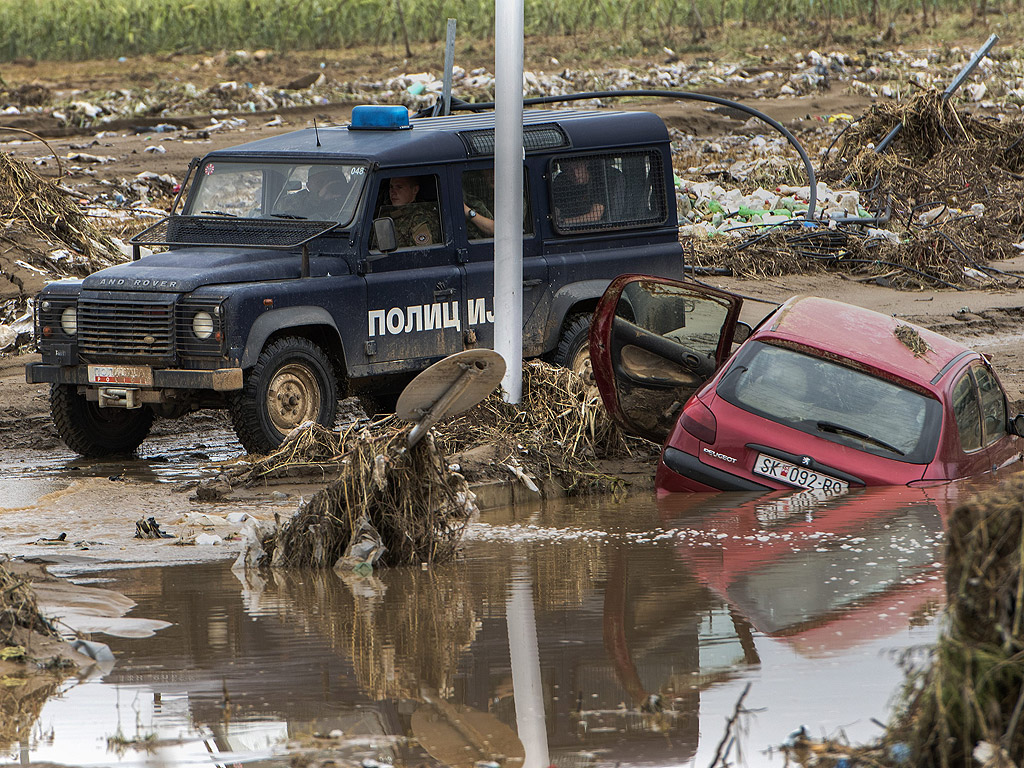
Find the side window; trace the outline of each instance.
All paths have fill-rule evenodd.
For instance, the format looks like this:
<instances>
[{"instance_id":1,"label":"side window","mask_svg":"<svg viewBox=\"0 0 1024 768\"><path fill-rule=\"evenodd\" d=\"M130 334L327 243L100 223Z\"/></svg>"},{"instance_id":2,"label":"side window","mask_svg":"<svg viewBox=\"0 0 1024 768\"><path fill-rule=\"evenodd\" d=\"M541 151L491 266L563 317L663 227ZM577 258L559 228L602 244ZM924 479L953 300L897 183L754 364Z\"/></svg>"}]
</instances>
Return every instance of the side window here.
<instances>
[{"instance_id":1,"label":"side window","mask_svg":"<svg viewBox=\"0 0 1024 768\"><path fill-rule=\"evenodd\" d=\"M953 404L953 409L959 433L961 446L965 452L977 450L982 446L981 408L973 380L969 371L964 371L952 390Z\"/></svg>"},{"instance_id":2,"label":"side window","mask_svg":"<svg viewBox=\"0 0 1024 768\"><path fill-rule=\"evenodd\" d=\"M464 211L467 222L467 238L472 241L494 238L494 170L489 168L467 171L462 174L462 187ZM523 235L533 235L533 217L530 205L528 179L524 168L523 189Z\"/></svg>"},{"instance_id":3,"label":"side window","mask_svg":"<svg viewBox=\"0 0 1024 768\"><path fill-rule=\"evenodd\" d=\"M390 217L394 223L398 248L420 248L443 243L438 178L436 174L413 176L398 176L382 179L377 194L374 218ZM377 248L374 241L370 247Z\"/></svg>"},{"instance_id":4,"label":"side window","mask_svg":"<svg viewBox=\"0 0 1024 768\"><path fill-rule=\"evenodd\" d=\"M975 376L978 388L983 429L984 444L989 445L1006 435L1007 417L1005 399L1003 391L995 377L988 369L982 366L977 366L972 369Z\"/></svg>"},{"instance_id":5,"label":"side window","mask_svg":"<svg viewBox=\"0 0 1024 768\"><path fill-rule=\"evenodd\" d=\"M560 234L580 231L624 229L660 223L666 219L666 194L661 153L655 150L614 154L564 156L552 160L548 175L551 180L550 196L555 228Z\"/></svg>"}]
</instances>

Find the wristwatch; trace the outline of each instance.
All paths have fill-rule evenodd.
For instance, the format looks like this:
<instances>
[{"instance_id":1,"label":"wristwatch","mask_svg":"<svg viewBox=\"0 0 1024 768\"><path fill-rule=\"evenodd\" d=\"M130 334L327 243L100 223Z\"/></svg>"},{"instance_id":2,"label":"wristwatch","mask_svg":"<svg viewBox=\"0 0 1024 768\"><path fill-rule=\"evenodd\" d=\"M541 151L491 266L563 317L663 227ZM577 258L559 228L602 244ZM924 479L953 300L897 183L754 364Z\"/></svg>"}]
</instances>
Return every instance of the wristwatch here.
<instances>
[{"instance_id":1,"label":"wristwatch","mask_svg":"<svg viewBox=\"0 0 1024 768\"><path fill-rule=\"evenodd\" d=\"M471 219L475 218L478 215L476 210L471 208L468 212L467 217L467 218Z\"/></svg>"}]
</instances>

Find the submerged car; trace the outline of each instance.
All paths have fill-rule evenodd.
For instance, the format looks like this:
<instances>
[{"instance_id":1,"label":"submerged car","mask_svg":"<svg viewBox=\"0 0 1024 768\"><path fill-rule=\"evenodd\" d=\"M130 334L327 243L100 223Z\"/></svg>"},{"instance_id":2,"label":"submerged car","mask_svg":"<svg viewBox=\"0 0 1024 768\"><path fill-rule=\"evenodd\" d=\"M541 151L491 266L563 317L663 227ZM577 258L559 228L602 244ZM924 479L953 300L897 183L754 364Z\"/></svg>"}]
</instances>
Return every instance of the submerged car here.
<instances>
[{"instance_id":1,"label":"submerged car","mask_svg":"<svg viewBox=\"0 0 1024 768\"><path fill-rule=\"evenodd\" d=\"M590 332L590 349L594 373L606 408L627 431L664 444L655 482L659 492L754 491L803 488L838 494L856 487L886 485L926 485L990 472L1021 459L1024 416L1009 417L1007 398L995 372L983 356L941 335L885 315L837 301L815 297L794 297L773 311L753 329L739 321L741 297L690 282L626 274L613 281L598 304Z\"/></svg>"}]
</instances>

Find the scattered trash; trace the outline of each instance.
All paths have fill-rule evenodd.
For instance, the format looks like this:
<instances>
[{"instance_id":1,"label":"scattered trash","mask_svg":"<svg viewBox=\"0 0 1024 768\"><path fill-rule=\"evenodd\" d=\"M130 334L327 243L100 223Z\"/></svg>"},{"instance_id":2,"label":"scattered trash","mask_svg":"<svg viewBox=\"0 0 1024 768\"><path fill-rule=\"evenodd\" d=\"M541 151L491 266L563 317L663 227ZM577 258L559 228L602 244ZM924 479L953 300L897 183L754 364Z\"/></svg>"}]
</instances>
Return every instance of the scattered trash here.
<instances>
[{"instance_id":1,"label":"scattered trash","mask_svg":"<svg viewBox=\"0 0 1024 768\"><path fill-rule=\"evenodd\" d=\"M135 524L136 528L135 538L146 539L153 539L174 538L174 536L161 530L154 517L139 519Z\"/></svg>"},{"instance_id":2,"label":"scattered trash","mask_svg":"<svg viewBox=\"0 0 1024 768\"><path fill-rule=\"evenodd\" d=\"M75 650L93 660L99 662L114 662L115 658L113 653L108 645L95 641L78 639L71 642L71 647Z\"/></svg>"}]
</instances>

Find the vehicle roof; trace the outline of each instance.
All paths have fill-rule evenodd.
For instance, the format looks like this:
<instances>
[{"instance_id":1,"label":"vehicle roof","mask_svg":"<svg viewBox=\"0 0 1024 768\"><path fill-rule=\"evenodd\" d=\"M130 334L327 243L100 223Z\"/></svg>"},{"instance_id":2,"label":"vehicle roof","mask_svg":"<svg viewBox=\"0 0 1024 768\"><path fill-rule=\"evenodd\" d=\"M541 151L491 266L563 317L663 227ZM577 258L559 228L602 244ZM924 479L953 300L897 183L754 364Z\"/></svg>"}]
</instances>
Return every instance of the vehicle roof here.
<instances>
[{"instance_id":1,"label":"vehicle roof","mask_svg":"<svg viewBox=\"0 0 1024 768\"><path fill-rule=\"evenodd\" d=\"M495 127L495 112L475 114L457 114L452 116L410 119L411 128L406 130L351 130L347 127L307 128L211 152L209 156L241 160L246 157L305 159L328 161L340 158L356 158L377 161L384 165L413 165L466 160L491 155L472 154L460 135L476 131L493 131ZM523 126L557 123L568 139L569 146L550 150L554 152L570 152L578 150L643 145L668 141L668 132L661 118L650 112L560 110L532 110L524 112Z\"/></svg>"},{"instance_id":2,"label":"vehicle roof","mask_svg":"<svg viewBox=\"0 0 1024 768\"><path fill-rule=\"evenodd\" d=\"M961 344L941 335L891 316L838 301L817 297L795 297L785 303L768 322L755 334L759 337L767 336L796 342L863 363L878 370L897 376L929 390L935 390L934 378L956 357L971 350ZM909 326L929 348L918 355L894 334L898 326Z\"/></svg>"}]
</instances>

